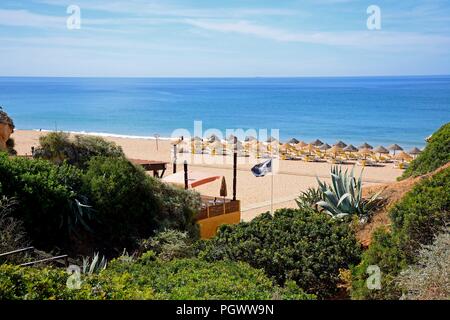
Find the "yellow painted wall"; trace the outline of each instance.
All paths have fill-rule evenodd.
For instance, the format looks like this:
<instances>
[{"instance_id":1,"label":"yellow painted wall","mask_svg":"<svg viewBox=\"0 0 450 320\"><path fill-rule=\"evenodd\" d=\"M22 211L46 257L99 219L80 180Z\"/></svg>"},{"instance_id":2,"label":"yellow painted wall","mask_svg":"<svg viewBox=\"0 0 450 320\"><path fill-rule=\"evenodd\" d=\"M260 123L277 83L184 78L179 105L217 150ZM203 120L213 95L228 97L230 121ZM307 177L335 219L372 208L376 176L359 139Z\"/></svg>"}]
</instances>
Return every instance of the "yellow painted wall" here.
<instances>
[{"instance_id":1,"label":"yellow painted wall","mask_svg":"<svg viewBox=\"0 0 450 320\"><path fill-rule=\"evenodd\" d=\"M240 210L236 212L230 213L204 219L197 221L200 227L200 235L201 239L208 239L214 236L219 226L225 224L237 224L241 221L241 217Z\"/></svg>"}]
</instances>

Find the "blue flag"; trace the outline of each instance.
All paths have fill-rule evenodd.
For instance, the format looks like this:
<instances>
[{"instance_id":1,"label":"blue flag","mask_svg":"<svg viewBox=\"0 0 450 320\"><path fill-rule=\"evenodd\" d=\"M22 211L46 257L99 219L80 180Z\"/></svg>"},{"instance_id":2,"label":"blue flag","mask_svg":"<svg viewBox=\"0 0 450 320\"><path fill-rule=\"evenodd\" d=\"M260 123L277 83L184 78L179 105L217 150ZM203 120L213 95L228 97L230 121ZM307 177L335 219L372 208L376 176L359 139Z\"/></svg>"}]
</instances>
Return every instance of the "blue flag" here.
<instances>
[{"instance_id":1,"label":"blue flag","mask_svg":"<svg viewBox=\"0 0 450 320\"><path fill-rule=\"evenodd\" d=\"M255 165L251 170L254 176L258 177L262 177L266 175L267 173L272 172L272 159L270 159L262 163Z\"/></svg>"}]
</instances>

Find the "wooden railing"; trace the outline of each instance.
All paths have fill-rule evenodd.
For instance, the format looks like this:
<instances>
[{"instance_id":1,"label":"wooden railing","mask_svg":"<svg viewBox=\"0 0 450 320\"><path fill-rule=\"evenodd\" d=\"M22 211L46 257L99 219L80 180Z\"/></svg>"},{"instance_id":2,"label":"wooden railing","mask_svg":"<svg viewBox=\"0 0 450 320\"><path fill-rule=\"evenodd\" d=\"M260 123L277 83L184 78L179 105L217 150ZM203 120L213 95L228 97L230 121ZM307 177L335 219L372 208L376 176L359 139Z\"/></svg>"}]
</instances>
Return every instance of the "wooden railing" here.
<instances>
[{"instance_id":1,"label":"wooden railing","mask_svg":"<svg viewBox=\"0 0 450 320\"><path fill-rule=\"evenodd\" d=\"M202 207L195 220L200 220L231 213L238 212L240 211L240 200L233 200L220 198L202 197Z\"/></svg>"}]
</instances>

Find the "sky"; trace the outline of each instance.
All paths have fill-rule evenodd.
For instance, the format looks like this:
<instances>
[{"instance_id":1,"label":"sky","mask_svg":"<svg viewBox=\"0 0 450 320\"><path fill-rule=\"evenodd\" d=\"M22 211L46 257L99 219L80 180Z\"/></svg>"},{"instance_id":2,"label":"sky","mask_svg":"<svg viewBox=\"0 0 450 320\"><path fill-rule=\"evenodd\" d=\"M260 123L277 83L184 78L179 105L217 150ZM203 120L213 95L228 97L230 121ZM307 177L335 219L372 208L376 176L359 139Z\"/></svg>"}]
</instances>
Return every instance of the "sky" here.
<instances>
[{"instance_id":1,"label":"sky","mask_svg":"<svg viewBox=\"0 0 450 320\"><path fill-rule=\"evenodd\" d=\"M206 77L359 76L406 75L450 75L450 0L410 0L406 1L384 0L229 0L225 1L201 0L1 0L0 5L0 76L87 76L110 77ZM380 29L368 28L367 20L373 18L373 11L367 12L368 8L374 5L380 9ZM73 27L78 20L73 8L80 8L80 28L68 28L67 21Z\"/></svg>"}]
</instances>

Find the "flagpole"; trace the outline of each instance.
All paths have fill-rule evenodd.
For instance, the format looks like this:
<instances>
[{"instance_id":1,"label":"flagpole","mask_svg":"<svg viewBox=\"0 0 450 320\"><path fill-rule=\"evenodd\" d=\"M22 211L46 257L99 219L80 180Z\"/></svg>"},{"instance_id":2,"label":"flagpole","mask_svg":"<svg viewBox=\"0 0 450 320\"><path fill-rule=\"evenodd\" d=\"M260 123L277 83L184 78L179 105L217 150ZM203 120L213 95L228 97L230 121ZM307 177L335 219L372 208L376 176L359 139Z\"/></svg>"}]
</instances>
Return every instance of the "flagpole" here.
<instances>
[{"instance_id":1,"label":"flagpole","mask_svg":"<svg viewBox=\"0 0 450 320\"><path fill-rule=\"evenodd\" d=\"M273 196L274 192L273 190L274 178L274 174L272 171L271 187L271 214L273 214Z\"/></svg>"},{"instance_id":2,"label":"flagpole","mask_svg":"<svg viewBox=\"0 0 450 320\"><path fill-rule=\"evenodd\" d=\"M273 203L274 187L273 189L274 183L274 179L273 162L273 157L272 155L271 164L271 176L272 174L271 181L271 214L273 215L274 211L273 213Z\"/></svg>"}]
</instances>

